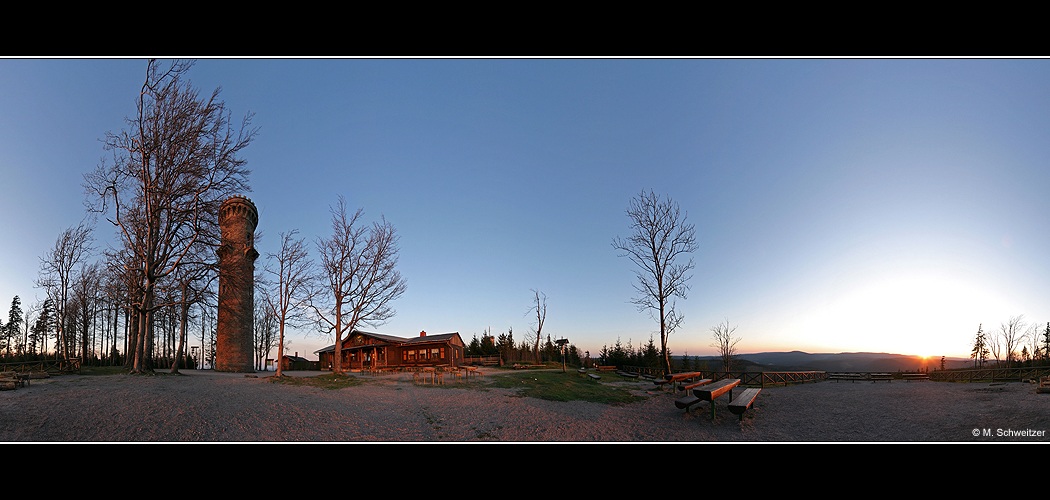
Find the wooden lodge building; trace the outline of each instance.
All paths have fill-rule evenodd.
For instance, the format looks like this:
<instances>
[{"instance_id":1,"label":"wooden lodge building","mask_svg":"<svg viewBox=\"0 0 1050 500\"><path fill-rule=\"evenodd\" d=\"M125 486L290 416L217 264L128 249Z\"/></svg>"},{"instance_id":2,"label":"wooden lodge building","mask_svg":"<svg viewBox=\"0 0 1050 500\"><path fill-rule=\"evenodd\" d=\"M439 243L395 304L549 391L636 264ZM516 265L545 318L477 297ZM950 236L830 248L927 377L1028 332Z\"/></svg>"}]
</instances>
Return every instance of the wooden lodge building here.
<instances>
[{"instance_id":1,"label":"wooden lodge building","mask_svg":"<svg viewBox=\"0 0 1050 500\"><path fill-rule=\"evenodd\" d=\"M465 345L458 332L430 335L423 331L416 337L407 338L384 334L354 330L342 340L341 357L341 367L345 370L359 370L368 369L428 367L443 365L458 366L463 362ZM334 362L335 344L316 351L321 370L332 370Z\"/></svg>"}]
</instances>

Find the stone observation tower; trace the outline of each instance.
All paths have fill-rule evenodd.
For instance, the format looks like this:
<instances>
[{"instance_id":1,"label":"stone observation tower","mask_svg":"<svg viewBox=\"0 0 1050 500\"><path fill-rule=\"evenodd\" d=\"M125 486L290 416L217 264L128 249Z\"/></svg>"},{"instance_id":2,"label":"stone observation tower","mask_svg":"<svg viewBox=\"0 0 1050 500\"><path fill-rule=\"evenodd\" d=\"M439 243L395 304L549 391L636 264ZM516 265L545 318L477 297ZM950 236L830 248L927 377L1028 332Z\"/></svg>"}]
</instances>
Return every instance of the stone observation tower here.
<instances>
[{"instance_id":1,"label":"stone observation tower","mask_svg":"<svg viewBox=\"0 0 1050 500\"><path fill-rule=\"evenodd\" d=\"M251 199L241 196L233 196L221 204L219 215L219 223L221 234L221 244L217 252L219 259L219 288L216 339L215 370L227 372L255 372L253 357L254 295L254 263L259 254L254 245L254 234L258 221L258 212Z\"/></svg>"}]
</instances>

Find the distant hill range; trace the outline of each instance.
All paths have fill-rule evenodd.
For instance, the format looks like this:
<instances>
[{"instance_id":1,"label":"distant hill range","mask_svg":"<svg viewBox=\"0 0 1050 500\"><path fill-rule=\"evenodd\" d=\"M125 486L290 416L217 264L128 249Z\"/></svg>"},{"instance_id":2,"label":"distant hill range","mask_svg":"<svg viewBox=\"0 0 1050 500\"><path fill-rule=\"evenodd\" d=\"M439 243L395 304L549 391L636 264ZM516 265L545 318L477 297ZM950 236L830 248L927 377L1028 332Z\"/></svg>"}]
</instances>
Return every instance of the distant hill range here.
<instances>
[{"instance_id":1,"label":"distant hill range","mask_svg":"<svg viewBox=\"0 0 1050 500\"><path fill-rule=\"evenodd\" d=\"M811 370L837 372L891 372L933 370L941 368L941 359L932 357L927 359L917 356L883 353L809 353L798 351L788 352L768 352L748 354L737 354L734 358L734 370L757 371L807 371ZM721 370L721 359L717 356L688 356L693 364L698 360L702 365L706 364L709 370ZM960 358L946 358L944 368L949 369L967 368L972 367L973 360ZM674 356L680 360L684 356Z\"/></svg>"}]
</instances>

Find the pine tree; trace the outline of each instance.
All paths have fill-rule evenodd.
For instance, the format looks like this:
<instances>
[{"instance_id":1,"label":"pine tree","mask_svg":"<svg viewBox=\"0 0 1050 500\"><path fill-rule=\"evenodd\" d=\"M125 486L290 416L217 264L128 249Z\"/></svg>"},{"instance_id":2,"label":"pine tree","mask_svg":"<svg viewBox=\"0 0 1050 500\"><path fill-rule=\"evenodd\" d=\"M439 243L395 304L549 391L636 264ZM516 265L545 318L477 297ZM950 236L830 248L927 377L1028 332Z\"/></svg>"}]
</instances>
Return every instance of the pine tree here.
<instances>
[{"instance_id":1,"label":"pine tree","mask_svg":"<svg viewBox=\"0 0 1050 500\"><path fill-rule=\"evenodd\" d=\"M1045 357L1046 358L1050 359L1050 322L1048 322L1045 331L1044 330L1043 346L1042 350Z\"/></svg>"},{"instance_id":2,"label":"pine tree","mask_svg":"<svg viewBox=\"0 0 1050 500\"><path fill-rule=\"evenodd\" d=\"M974 367L983 366L984 362L987 358L988 354L988 349L985 335L982 329L983 325L979 323L979 328L976 336L971 354L971 358L973 358L975 363Z\"/></svg>"},{"instance_id":3,"label":"pine tree","mask_svg":"<svg viewBox=\"0 0 1050 500\"><path fill-rule=\"evenodd\" d=\"M21 308L20 296L15 295L10 306L8 321L0 331L3 331L3 344L0 348L4 349L7 355L10 355L13 342L13 339L17 339L20 332L23 319L23 312Z\"/></svg>"},{"instance_id":4,"label":"pine tree","mask_svg":"<svg viewBox=\"0 0 1050 500\"><path fill-rule=\"evenodd\" d=\"M649 368L656 368L659 366L660 358L660 353L655 343L652 335L651 334L649 340L644 349L643 360L642 366Z\"/></svg>"},{"instance_id":5,"label":"pine tree","mask_svg":"<svg viewBox=\"0 0 1050 500\"><path fill-rule=\"evenodd\" d=\"M481 344L478 338L476 332L471 341L468 345L466 349L466 355L475 356L480 356L482 353Z\"/></svg>"}]
</instances>

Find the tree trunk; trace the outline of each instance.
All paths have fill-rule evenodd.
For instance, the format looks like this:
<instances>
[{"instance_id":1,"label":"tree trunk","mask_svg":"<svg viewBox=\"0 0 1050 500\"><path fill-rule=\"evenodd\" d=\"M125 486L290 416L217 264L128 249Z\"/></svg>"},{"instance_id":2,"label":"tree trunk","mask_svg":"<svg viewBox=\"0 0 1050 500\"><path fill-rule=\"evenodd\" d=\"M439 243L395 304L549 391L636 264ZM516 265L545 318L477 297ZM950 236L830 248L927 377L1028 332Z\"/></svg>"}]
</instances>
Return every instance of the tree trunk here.
<instances>
[{"instance_id":1,"label":"tree trunk","mask_svg":"<svg viewBox=\"0 0 1050 500\"><path fill-rule=\"evenodd\" d=\"M669 354L667 347L668 339L666 330L665 305L662 299L659 304L660 322L660 331L662 352L665 368L665 373L670 374L672 373L672 369Z\"/></svg>"},{"instance_id":2,"label":"tree trunk","mask_svg":"<svg viewBox=\"0 0 1050 500\"><path fill-rule=\"evenodd\" d=\"M181 309L179 333L178 343L175 355L175 359L172 364L170 373L175 374L179 374L179 363L183 356L187 334L188 312L190 305L185 300L186 297L184 288L183 299L184 302L181 305Z\"/></svg>"},{"instance_id":3,"label":"tree trunk","mask_svg":"<svg viewBox=\"0 0 1050 500\"><path fill-rule=\"evenodd\" d=\"M279 326L279 338L278 351L276 372L276 376L279 377L283 376L282 366L283 364L283 346L285 323L284 319L282 319Z\"/></svg>"}]
</instances>

